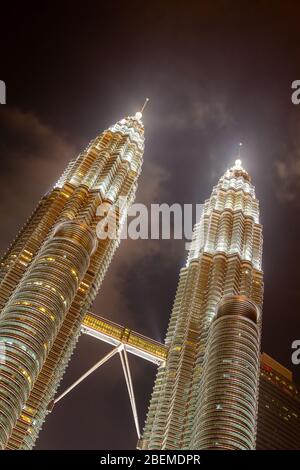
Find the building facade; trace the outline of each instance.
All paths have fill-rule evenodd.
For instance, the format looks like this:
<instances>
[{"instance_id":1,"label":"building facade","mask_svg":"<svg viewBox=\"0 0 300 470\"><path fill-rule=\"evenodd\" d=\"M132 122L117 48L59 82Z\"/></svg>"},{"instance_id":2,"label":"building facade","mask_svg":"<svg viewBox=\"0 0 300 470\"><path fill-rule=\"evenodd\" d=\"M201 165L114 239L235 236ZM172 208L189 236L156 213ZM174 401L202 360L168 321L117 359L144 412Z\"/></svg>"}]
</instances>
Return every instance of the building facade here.
<instances>
[{"instance_id":1,"label":"building facade","mask_svg":"<svg viewBox=\"0 0 300 470\"><path fill-rule=\"evenodd\" d=\"M198 391L208 392L211 384L202 380L212 372L214 382L219 372L215 360L223 364L223 374L237 374L235 378L254 400L249 410L245 409L245 401L238 387L231 391L227 379L218 398L218 414L213 413L212 419L218 418L219 424L215 421L214 430L218 429L231 413L229 432L233 438L231 444L239 448L254 448L255 442L257 403L257 386L259 361L258 354L261 326L261 313L263 298L262 247L262 227L259 222L259 204L249 175L242 167L239 159L232 168L227 171L214 188L210 197L205 203L201 220L196 224L186 266L181 269L179 282L165 342L169 349L166 364L159 367L152 395L142 438L137 445L142 449L195 449L206 448L207 444L203 440L203 413L206 397ZM222 338L222 329L226 329L227 341L232 342L240 338L244 353L242 358L233 347L225 353L219 350L214 358L208 355L209 349L214 352L216 338ZM217 309L228 296L236 297L246 303L237 316L233 301L231 315L221 315L216 319ZM235 420L230 402L229 392L247 417L242 432L249 437L244 441L240 439L239 420ZM212 442L219 442L221 436L214 434ZM249 421L253 422L253 428L249 434ZM255 311L252 317L246 309ZM226 360L230 370L221 362ZM208 340L208 335L211 325L213 329ZM227 448L224 442L219 448ZM240 364L235 368L234 361ZM230 406L226 408L226 399Z\"/></svg>"},{"instance_id":2,"label":"building facade","mask_svg":"<svg viewBox=\"0 0 300 470\"><path fill-rule=\"evenodd\" d=\"M259 310L255 304L246 297L241 295L230 295L224 297L217 307L216 314L210 327L199 390L199 401L195 421L202 424L195 426L196 431L192 435L191 448L195 449L218 450L251 450L255 448L257 408L257 400L259 373Z\"/></svg>"},{"instance_id":3,"label":"building facade","mask_svg":"<svg viewBox=\"0 0 300 470\"><path fill-rule=\"evenodd\" d=\"M119 243L119 237L96 237L96 228L102 220L103 228L112 208L116 227L121 227L123 218L134 197L141 168L144 146L144 129L141 119L143 115L139 112L134 116L123 119L105 131L90 143L86 150L71 162L53 189L43 197L35 210L1 261L0 282L0 449L30 449L34 444L46 416L48 406L55 394L78 339L83 318L95 298L113 255ZM123 204L118 203L120 197Z\"/></svg>"},{"instance_id":4,"label":"building facade","mask_svg":"<svg viewBox=\"0 0 300 470\"><path fill-rule=\"evenodd\" d=\"M261 365L259 395L257 431L257 443L256 448L259 450L300 450L300 392L299 388L293 381L292 372L287 369L265 353L261 355Z\"/></svg>"}]
</instances>

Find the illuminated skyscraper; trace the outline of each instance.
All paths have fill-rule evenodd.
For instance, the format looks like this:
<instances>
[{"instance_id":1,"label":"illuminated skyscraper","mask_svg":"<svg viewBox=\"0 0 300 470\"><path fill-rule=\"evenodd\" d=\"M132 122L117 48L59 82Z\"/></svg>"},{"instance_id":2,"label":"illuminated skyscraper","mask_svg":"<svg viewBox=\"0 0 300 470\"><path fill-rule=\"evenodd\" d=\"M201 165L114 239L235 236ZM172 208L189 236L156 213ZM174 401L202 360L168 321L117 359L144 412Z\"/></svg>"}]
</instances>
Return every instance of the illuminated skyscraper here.
<instances>
[{"instance_id":1,"label":"illuminated skyscraper","mask_svg":"<svg viewBox=\"0 0 300 470\"><path fill-rule=\"evenodd\" d=\"M17 449L28 449L33 446L46 415L48 403L52 400L63 375L78 338L82 321L97 293L113 255L119 243L119 237L97 240L96 227L109 208L114 207L117 216L116 225L120 226L127 209L135 197L137 182L141 169L144 146L144 131L141 119L143 115L139 112L134 116L123 119L105 131L89 144L85 151L71 162L53 189L42 198L36 209L1 261L0 284L0 448ZM118 205L118 197L122 197L123 205Z\"/></svg>"},{"instance_id":2,"label":"illuminated skyscraper","mask_svg":"<svg viewBox=\"0 0 300 470\"><path fill-rule=\"evenodd\" d=\"M262 249L262 228L259 222L259 206L250 177L238 159L232 168L227 171L213 190L211 197L205 203L201 221L196 224L186 266L181 269L179 282L165 342L169 349L167 360L159 368L150 403L143 435L137 446L142 449L179 449L228 448L253 449L255 444L259 363L259 350L263 293L263 274L261 269Z\"/></svg>"},{"instance_id":3,"label":"illuminated skyscraper","mask_svg":"<svg viewBox=\"0 0 300 470\"><path fill-rule=\"evenodd\" d=\"M261 359L261 364L259 394L257 431L257 438L256 449L261 450L299 450L300 446L300 389L293 381L292 372L287 369L265 353L263 353Z\"/></svg>"}]
</instances>

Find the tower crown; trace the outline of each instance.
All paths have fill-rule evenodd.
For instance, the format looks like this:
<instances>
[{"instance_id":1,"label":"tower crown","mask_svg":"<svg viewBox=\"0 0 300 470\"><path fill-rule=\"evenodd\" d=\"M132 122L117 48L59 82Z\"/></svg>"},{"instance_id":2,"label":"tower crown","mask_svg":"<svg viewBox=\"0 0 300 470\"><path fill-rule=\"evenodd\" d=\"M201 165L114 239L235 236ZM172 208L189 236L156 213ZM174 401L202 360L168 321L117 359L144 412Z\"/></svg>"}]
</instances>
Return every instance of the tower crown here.
<instances>
[{"instance_id":1,"label":"tower crown","mask_svg":"<svg viewBox=\"0 0 300 470\"><path fill-rule=\"evenodd\" d=\"M225 177L228 178L232 178L232 177L236 178L243 177L246 181L251 182L251 178L247 171L243 168L241 159L239 158L237 159L236 159L234 164L230 169L229 168L225 174Z\"/></svg>"},{"instance_id":2,"label":"tower crown","mask_svg":"<svg viewBox=\"0 0 300 470\"><path fill-rule=\"evenodd\" d=\"M145 109L149 100L147 97L143 105L140 110L136 112L134 116L129 116L119 121L121 124L125 124L129 127L141 128L143 129L144 127L142 122L143 112Z\"/></svg>"},{"instance_id":3,"label":"tower crown","mask_svg":"<svg viewBox=\"0 0 300 470\"><path fill-rule=\"evenodd\" d=\"M247 171L243 168L242 164L241 155L241 149L244 143L240 142L238 148L238 155L233 166L229 169L227 171L224 176L230 178L234 177L236 178L243 177L246 181L251 182L251 178Z\"/></svg>"},{"instance_id":4,"label":"tower crown","mask_svg":"<svg viewBox=\"0 0 300 470\"><path fill-rule=\"evenodd\" d=\"M109 127L109 130L115 133L120 133L126 135L130 137L132 141L136 143L140 149L143 149L144 143L144 126L142 120L142 111L137 111L134 116L129 116L125 117Z\"/></svg>"},{"instance_id":5,"label":"tower crown","mask_svg":"<svg viewBox=\"0 0 300 470\"><path fill-rule=\"evenodd\" d=\"M238 169L242 169L242 161L239 159L235 160L235 163L234 168Z\"/></svg>"}]
</instances>

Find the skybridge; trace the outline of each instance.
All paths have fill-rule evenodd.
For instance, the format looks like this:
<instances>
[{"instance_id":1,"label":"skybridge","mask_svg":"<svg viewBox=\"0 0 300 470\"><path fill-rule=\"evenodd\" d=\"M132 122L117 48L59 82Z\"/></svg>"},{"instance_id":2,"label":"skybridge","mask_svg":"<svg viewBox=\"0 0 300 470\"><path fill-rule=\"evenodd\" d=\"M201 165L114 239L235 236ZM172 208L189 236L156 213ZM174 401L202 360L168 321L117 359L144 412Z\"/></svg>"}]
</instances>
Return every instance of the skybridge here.
<instances>
[{"instance_id":1,"label":"skybridge","mask_svg":"<svg viewBox=\"0 0 300 470\"><path fill-rule=\"evenodd\" d=\"M92 313L87 313L82 323L81 332L113 346L112 350L102 358L62 393L49 404L48 410L51 411L56 403L57 403L91 374L104 364L116 354L119 354L128 392L138 438L139 440L141 437L137 410L127 352L160 366L164 366L168 352L168 347L163 344L118 324Z\"/></svg>"},{"instance_id":2,"label":"skybridge","mask_svg":"<svg viewBox=\"0 0 300 470\"><path fill-rule=\"evenodd\" d=\"M159 365L165 362L167 356L168 348L163 344L140 334L132 330L92 313L88 313L83 320L81 331L95 338L110 344L113 346L117 346L120 344L126 345L126 351L154 363Z\"/></svg>"}]
</instances>

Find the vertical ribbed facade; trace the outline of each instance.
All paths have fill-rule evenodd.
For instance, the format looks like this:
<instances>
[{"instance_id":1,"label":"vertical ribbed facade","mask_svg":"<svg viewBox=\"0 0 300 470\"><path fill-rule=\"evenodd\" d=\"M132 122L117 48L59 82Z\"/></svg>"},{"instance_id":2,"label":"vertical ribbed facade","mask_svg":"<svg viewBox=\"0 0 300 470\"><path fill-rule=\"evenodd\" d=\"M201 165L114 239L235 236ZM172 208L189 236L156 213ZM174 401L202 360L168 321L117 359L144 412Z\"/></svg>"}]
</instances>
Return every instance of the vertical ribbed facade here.
<instances>
[{"instance_id":1,"label":"vertical ribbed facade","mask_svg":"<svg viewBox=\"0 0 300 470\"><path fill-rule=\"evenodd\" d=\"M190 446L193 449L220 450L255 450L257 407L259 368L259 330L257 325L259 318L259 312L256 305L243 296L225 296L217 307L217 311L209 330L202 374L200 382L198 407L195 418L196 423Z\"/></svg>"},{"instance_id":2,"label":"vertical ribbed facade","mask_svg":"<svg viewBox=\"0 0 300 470\"><path fill-rule=\"evenodd\" d=\"M262 251L262 228L259 222L259 203L255 196L255 191L248 174L242 167L240 161L236 161L234 167L227 171L214 188L210 198L205 203L201 220L196 224L186 266L181 269L177 291L165 341L169 349L167 363L159 368L152 395L142 438L138 445L141 449L194 449L201 427L201 423L198 418L202 403L199 391L209 328L216 313L217 306L223 297L230 295L241 295L253 302L261 310L263 298L263 274L261 269ZM257 326L260 337L261 314Z\"/></svg>"},{"instance_id":3,"label":"vertical ribbed facade","mask_svg":"<svg viewBox=\"0 0 300 470\"><path fill-rule=\"evenodd\" d=\"M119 243L119 237L97 239L96 227L111 207L116 213L116 225L120 228L124 216L135 196L137 181L141 169L144 146L144 130L141 120L141 112L134 116L121 120L92 141L85 151L72 161L53 189L41 201L1 261L0 282L0 448L15 449L29 449L33 446L46 416L48 404L53 398L78 339L83 318L95 297L114 253ZM117 203L122 197L122 204Z\"/></svg>"}]
</instances>

